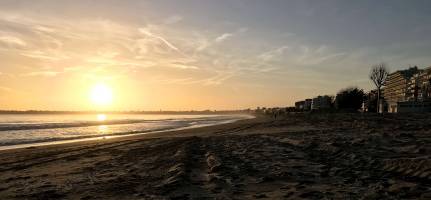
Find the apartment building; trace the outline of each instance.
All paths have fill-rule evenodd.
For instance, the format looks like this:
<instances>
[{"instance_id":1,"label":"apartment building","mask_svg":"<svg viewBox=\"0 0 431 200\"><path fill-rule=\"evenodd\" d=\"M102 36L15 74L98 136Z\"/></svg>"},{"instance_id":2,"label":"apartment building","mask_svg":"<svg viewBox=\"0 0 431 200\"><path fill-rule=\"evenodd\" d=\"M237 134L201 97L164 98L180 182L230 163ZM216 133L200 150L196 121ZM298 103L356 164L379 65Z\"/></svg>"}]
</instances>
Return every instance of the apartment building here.
<instances>
[{"instance_id":1,"label":"apartment building","mask_svg":"<svg viewBox=\"0 0 431 200\"><path fill-rule=\"evenodd\" d=\"M385 91L384 96L383 96L388 106L388 112L393 113L397 112L398 110L398 102L403 102L408 101L409 97L411 96L409 88L410 84L410 81L411 77L419 72L419 70L417 67L413 67L406 70L400 70L393 73L389 74L385 84Z\"/></svg>"},{"instance_id":2,"label":"apartment building","mask_svg":"<svg viewBox=\"0 0 431 200\"><path fill-rule=\"evenodd\" d=\"M392 113L399 112L422 112L431 111L431 67L421 70L416 67L413 67L406 70L402 70L389 74L388 78L385 85L385 91L384 95L383 95L388 107L388 112Z\"/></svg>"},{"instance_id":3,"label":"apartment building","mask_svg":"<svg viewBox=\"0 0 431 200\"><path fill-rule=\"evenodd\" d=\"M407 99L409 101L426 101L430 100L431 96L431 86L430 88L431 82L431 67L422 70L418 73L414 74L410 79L410 82L408 88L408 93L409 95Z\"/></svg>"}]
</instances>

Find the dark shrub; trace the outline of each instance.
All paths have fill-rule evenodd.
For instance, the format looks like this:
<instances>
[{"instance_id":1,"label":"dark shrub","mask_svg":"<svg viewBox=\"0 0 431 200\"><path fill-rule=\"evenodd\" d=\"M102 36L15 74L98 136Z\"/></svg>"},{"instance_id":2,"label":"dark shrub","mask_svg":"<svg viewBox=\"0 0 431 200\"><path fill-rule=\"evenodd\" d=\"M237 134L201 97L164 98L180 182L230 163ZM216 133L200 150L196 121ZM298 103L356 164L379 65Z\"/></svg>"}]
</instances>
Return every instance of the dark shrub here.
<instances>
[{"instance_id":1,"label":"dark shrub","mask_svg":"<svg viewBox=\"0 0 431 200\"><path fill-rule=\"evenodd\" d=\"M336 108L340 110L347 111L358 111L362 106L362 105L364 98L364 94L363 90L355 87L354 88L350 88L344 89L338 92L336 96L335 103Z\"/></svg>"}]
</instances>

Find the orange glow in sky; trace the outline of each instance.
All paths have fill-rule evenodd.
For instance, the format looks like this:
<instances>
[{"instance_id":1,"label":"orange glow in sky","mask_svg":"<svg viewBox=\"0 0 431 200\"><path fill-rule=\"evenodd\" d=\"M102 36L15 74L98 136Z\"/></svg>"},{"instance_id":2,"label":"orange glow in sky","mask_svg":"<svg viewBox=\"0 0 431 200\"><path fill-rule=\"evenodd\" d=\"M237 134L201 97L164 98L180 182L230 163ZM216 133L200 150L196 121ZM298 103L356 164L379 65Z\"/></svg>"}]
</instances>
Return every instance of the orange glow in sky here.
<instances>
[{"instance_id":1,"label":"orange glow in sky","mask_svg":"<svg viewBox=\"0 0 431 200\"><path fill-rule=\"evenodd\" d=\"M0 0L0 110L98 110L126 111L135 110L224 110L263 107L284 107L293 105L295 101L322 95L333 95L341 89L350 86L357 86L366 90L375 88L368 77L371 64L386 62L392 72L414 64L421 68L431 65L431 58L427 53L431 47L429 22L431 18L428 9L431 1L397 2L390 12L385 2L373 3L369 10L362 3L314 1L279 1L271 3L260 1L249 3L229 0L209 1L194 0L188 1L136 1L132 0L114 1L58 1L52 0L34 1L16 0L10 1ZM358 30L367 30L366 34ZM375 19L382 19L376 24Z\"/></svg>"}]
</instances>

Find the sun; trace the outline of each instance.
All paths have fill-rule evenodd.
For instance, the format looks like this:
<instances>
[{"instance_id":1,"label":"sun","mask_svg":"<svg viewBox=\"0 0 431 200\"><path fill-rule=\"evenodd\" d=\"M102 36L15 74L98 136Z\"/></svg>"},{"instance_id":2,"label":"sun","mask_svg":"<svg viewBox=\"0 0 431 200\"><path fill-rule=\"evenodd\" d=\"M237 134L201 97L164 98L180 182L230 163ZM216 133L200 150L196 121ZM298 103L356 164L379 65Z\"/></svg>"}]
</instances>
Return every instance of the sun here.
<instances>
[{"instance_id":1,"label":"sun","mask_svg":"<svg viewBox=\"0 0 431 200\"><path fill-rule=\"evenodd\" d=\"M97 105L98 106L106 106L111 104L112 102L113 96L111 88L105 84L101 83L97 83L99 84L94 85L91 90L90 93L90 98L93 104Z\"/></svg>"}]
</instances>

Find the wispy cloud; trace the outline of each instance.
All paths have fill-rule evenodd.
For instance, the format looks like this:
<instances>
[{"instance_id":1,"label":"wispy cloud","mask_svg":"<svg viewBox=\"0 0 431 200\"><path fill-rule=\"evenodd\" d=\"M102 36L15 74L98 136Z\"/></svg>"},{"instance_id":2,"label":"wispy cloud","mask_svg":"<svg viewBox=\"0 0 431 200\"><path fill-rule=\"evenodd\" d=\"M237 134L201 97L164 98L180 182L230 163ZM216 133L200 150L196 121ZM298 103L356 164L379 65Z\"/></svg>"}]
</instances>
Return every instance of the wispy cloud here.
<instances>
[{"instance_id":1,"label":"wispy cloud","mask_svg":"<svg viewBox=\"0 0 431 200\"><path fill-rule=\"evenodd\" d=\"M34 27L34 31L39 32L50 33L54 33L56 30L53 28L48 27L41 25L37 25Z\"/></svg>"},{"instance_id":2,"label":"wispy cloud","mask_svg":"<svg viewBox=\"0 0 431 200\"><path fill-rule=\"evenodd\" d=\"M172 79L166 78L160 78L158 77L154 79L155 82L165 84L188 84L193 81L193 78L189 77L185 78L176 78Z\"/></svg>"},{"instance_id":3,"label":"wispy cloud","mask_svg":"<svg viewBox=\"0 0 431 200\"><path fill-rule=\"evenodd\" d=\"M259 55L258 58L263 60L266 61L272 60L273 58L277 56L281 56L289 47L285 45L285 46L278 47L274 49L270 50Z\"/></svg>"},{"instance_id":4,"label":"wispy cloud","mask_svg":"<svg viewBox=\"0 0 431 200\"><path fill-rule=\"evenodd\" d=\"M36 51L24 51L20 54L27 57L39 59L44 60L53 61L57 61L67 59L70 57L63 55L62 53L55 51L57 52L52 52L50 53L38 50L34 50Z\"/></svg>"},{"instance_id":5,"label":"wispy cloud","mask_svg":"<svg viewBox=\"0 0 431 200\"><path fill-rule=\"evenodd\" d=\"M300 64L309 65L317 65L322 63L323 62L327 61L344 56L347 54L343 52L333 52L329 50L327 46L323 45L320 46L315 48L313 48L304 45L299 48L301 55L298 56L298 61Z\"/></svg>"},{"instance_id":6,"label":"wispy cloud","mask_svg":"<svg viewBox=\"0 0 431 200\"><path fill-rule=\"evenodd\" d=\"M348 54L344 52L336 52L333 48L329 48L328 46L324 45L314 46L301 44L299 45L285 45L274 48L268 51L261 53L256 57L263 62L260 64L266 63L267 65L271 63L287 63L292 66L317 66L322 64L326 62L330 62L334 63Z\"/></svg>"},{"instance_id":7,"label":"wispy cloud","mask_svg":"<svg viewBox=\"0 0 431 200\"><path fill-rule=\"evenodd\" d=\"M37 72L33 72L22 74L22 76L37 76L52 77L56 76L61 73L63 72L49 71L35 71Z\"/></svg>"},{"instance_id":8,"label":"wispy cloud","mask_svg":"<svg viewBox=\"0 0 431 200\"><path fill-rule=\"evenodd\" d=\"M163 37L155 34L144 28L138 28L139 32L149 37L151 37L161 41L162 42L168 47L171 49L176 50L174 51L179 51L179 48L178 48Z\"/></svg>"},{"instance_id":9,"label":"wispy cloud","mask_svg":"<svg viewBox=\"0 0 431 200\"><path fill-rule=\"evenodd\" d=\"M14 46L23 47L27 45L26 42L19 38L14 36L0 36L0 43L5 43L3 44Z\"/></svg>"},{"instance_id":10,"label":"wispy cloud","mask_svg":"<svg viewBox=\"0 0 431 200\"><path fill-rule=\"evenodd\" d=\"M215 86L223 84L225 81L231 78L236 74L234 73L218 73L217 75L202 79L198 79L190 77L184 78L157 78L154 80L158 83L169 84L181 84L186 85L195 84L199 84L205 86Z\"/></svg>"},{"instance_id":11,"label":"wispy cloud","mask_svg":"<svg viewBox=\"0 0 431 200\"><path fill-rule=\"evenodd\" d=\"M46 18L35 16L31 17L19 14L8 14L2 13L0 17L0 26L6 28L0 32L0 43L5 49L14 48L14 55L19 55L24 57L39 60L30 64L32 69L40 69L44 66L52 66L61 64L58 68L61 72L70 73L74 71L69 69L75 69L74 66L80 66L79 71L91 68L107 67L118 68L123 67L132 70L154 67L160 67L184 69L200 69L194 63L190 63L196 59L186 55L179 46L188 47L193 36L178 39L176 32L168 27L172 24L180 22L183 18L179 15L171 16L161 24L148 24L144 26L138 26L106 20L63 20L59 18ZM24 73L28 76L53 76L59 73L36 71ZM0 53L1 54L8 53L8 50ZM175 44L180 41L180 45Z\"/></svg>"},{"instance_id":12,"label":"wispy cloud","mask_svg":"<svg viewBox=\"0 0 431 200\"><path fill-rule=\"evenodd\" d=\"M233 33L225 33L219 36L215 39L216 40L214 41L219 43L224 41L233 36Z\"/></svg>"},{"instance_id":13,"label":"wispy cloud","mask_svg":"<svg viewBox=\"0 0 431 200\"><path fill-rule=\"evenodd\" d=\"M199 67L193 65L182 63L171 63L167 65L170 67L171 67L183 69L199 69Z\"/></svg>"},{"instance_id":14,"label":"wispy cloud","mask_svg":"<svg viewBox=\"0 0 431 200\"><path fill-rule=\"evenodd\" d=\"M248 28L246 28L242 27L244 28L239 28L237 31L228 33L224 33L222 34L217 37L216 36L215 42L220 43L234 36L235 35L242 33L246 33L244 32L248 31Z\"/></svg>"},{"instance_id":15,"label":"wispy cloud","mask_svg":"<svg viewBox=\"0 0 431 200\"><path fill-rule=\"evenodd\" d=\"M12 88L1 86L0 87L0 91L7 92L11 92L12 90Z\"/></svg>"},{"instance_id":16,"label":"wispy cloud","mask_svg":"<svg viewBox=\"0 0 431 200\"><path fill-rule=\"evenodd\" d=\"M217 75L200 81L201 82L205 85L219 85L226 81L227 80L233 77L237 73L233 72L219 72Z\"/></svg>"}]
</instances>

